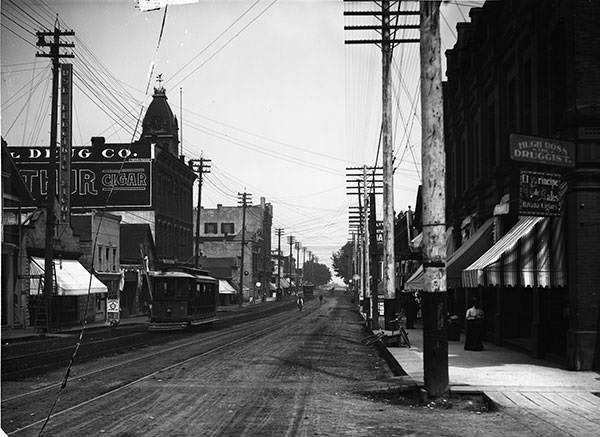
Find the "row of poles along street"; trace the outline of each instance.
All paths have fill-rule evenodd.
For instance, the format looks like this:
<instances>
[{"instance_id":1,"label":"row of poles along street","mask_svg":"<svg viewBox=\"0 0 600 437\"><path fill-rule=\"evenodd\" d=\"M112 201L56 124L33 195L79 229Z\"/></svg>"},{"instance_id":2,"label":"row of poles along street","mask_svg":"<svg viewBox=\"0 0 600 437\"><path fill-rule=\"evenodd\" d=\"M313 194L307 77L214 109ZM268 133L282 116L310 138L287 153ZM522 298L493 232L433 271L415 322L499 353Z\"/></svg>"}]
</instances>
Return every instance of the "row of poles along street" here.
<instances>
[{"instance_id":1,"label":"row of poles along street","mask_svg":"<svg viewBox=\"0 0 600 437\"><path fill-rule=\"evenodd\" d=\"M383 214L382 225L383 251L381 280L384 299L384 319L389 320L395 317L397 298L394 251L392 100L391 65L394 46L419 42L421 63L422 185L423 260L424 280L423 308L424 328L424 371L425 389L432 396L439 396L448 389L448 370L446 318L445 227L445 160L443 140L443 110L439 18L440 1L420 1L418 10L405 10L400 7L410 2L383 0L375 2L381 9L362 11L344 11L345 16L377 17L379 21L376 25L359 25L345 26L346 30L376 30L382 39L362 40L346 40L347 44L374 44L382 49L382 122L381 131L382 165L379 183L373 179L377 174L377 168L362 167L362 190L356 182L358 168L350 169L349 177L356 185L360 200L359 208L357 240L361 242L362 254L362 290L368 290L372 300L368 317L373 321L378 312L377 292L373 291L372 273L378 271L370 266L368 213L375 210L366 207L374 204L374 195L381 189ZM49 47L49 53L37 53L36 56L51 58L53 67L50 145L51 162L56 163L58 92L60 58L73 58L73 53L61 53L60 49L75 46L71 43L61 41L61 37L74 35L74 31L61 31L56 23L54 31L37 32L39 47ZM54 199L56 192L55 184L48 184L44 293L48 298L52 295L53 279ZM244 211L243 219L241 253L243 266L245 239L245 210L251 196L245 191L238 196ZM201 159L195 164L199 176L201 192L202 176L210 170L210 160ZM419 28L420 38L396 38L397 30ZM397 24L400 16L419 16L419 24ZM55 165L51 164L48 173L48 180L55 180ZM368 172L372 172L372 184L367 195L367 180ZM372 0L344 0L348 3L374 2ZM196 245L195 261L198 266L199 251ZM201 195L198 195L198 213L200 214ZM244 269L240 268L240 285L243 279ZM292 258L292 240L290 236L290 262ZM200 221L197 216L196 235ZM45 37L52 37L51 42L46 42ZM278 254L282 254L278 243Z\"/></svg>"},{"instance_id":2,"label":"row of poles along street","mask_svg":"<svg viewBox=\"0 0 600 437\"><path fill-rule=\"evenodd\" d=\"M377 167L349 168L347 174L347 194L359 196L359 207L350 213L350 225L353 237L355 253L361 254L354 266L360 274L360 287L365 301L366 317L374 328L378 327L377 276L379 261L373 259L372 233L376 230L374 214L375 194L382 194L382 232L383 248L381 281L384 299L384 320L390 321L398 311L394 251L393 149L392 128L392 92L391 67L394 47L400 44L420 43L420 74L422 141L422 243L424 290L422 302L423 320L424 388L431 397L439 396L448 390L448 353L446 307L445 198L445 156L443 138L443 115L440 26L440 1L419 1L419 9L402 8L415 3L387 0L345 0L347 4L375 3L379 9L343 11L345 16L377 18L374 24L347 25L344 30L353 31L372 30L378 32L382 39L348 39L345 44L368 44L380 47L382 54L382 121L380 141L383 164L380 173ZM419 38L397 38L397 31L419 30ZM419 23L401 24L399 17L419 17Z\"/></svg>"}]
</instances>

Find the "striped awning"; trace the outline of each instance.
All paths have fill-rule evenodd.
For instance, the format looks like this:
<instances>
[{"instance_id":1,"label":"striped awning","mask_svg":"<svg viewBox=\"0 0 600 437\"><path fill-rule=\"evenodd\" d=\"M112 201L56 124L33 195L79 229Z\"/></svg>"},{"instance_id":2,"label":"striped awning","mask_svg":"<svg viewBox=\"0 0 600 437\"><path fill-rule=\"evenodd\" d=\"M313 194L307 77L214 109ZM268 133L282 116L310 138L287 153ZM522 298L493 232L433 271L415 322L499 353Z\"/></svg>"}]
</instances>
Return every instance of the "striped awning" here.
<instances>
[{"instance_id":1,"label":"striped awning","mask_svg":"<svg viewBox=\"0 0 600 437\"><path fill-rule=\"evenodd\" d=\"M424 281L423 277L424 273L423 266L420 266L411 276L405 283L404 290L409 291L416 291L424 289Z\"/></svg>"},{"instance_id":2,"label":"striped awning","mask_svg":"<svg viewBox=\"0 0 600 437\"><path fill-rule=\"evenodd\" d=\"M476 261L467 267L463 272L463 286L468 287L475 287L479 285L530 286L563 286L566 282L564 258L563 218L531 217L522 217L514 227Z\"/></svg>"},{"instance_id":3,"label":"striped awning","mask_svg":"<svg viewBox=\"0 0 600 437\"><path fill-rule=\"evenodd\" d=\"M453 253L448 256L446 265L447 283L447 288L455 288L463 286L462 279L462 271L468 266L481 257L481 255L489 249L493 244L492 230L493 226L493 218L490 218L480 226L472 236L467 240Z\"/></svg>"}]
</instances>

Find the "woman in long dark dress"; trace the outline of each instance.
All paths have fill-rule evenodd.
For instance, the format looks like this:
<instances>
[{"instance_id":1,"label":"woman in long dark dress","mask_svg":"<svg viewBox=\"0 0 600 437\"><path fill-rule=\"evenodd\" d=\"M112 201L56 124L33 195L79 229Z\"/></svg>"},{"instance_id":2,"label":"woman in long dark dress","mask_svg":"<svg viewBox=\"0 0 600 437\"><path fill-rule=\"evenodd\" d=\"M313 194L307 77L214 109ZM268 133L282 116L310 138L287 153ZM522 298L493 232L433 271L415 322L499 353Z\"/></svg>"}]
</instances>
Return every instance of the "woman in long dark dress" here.
<instances>
[{"instance_id":1,"label":"woman in long dark dress","mask_svg":"<svg viewBox=\"0 0 600 437\"><path fill-rule=\"evenodd\" d=\"M464 350L480 351L483 350L483 346L482 342L483 338L483 323L484 313L482 309L480 308L478 300L475 299L472 307L467 310L466 315L466 333Z\"/></svg>"}]
</instances>

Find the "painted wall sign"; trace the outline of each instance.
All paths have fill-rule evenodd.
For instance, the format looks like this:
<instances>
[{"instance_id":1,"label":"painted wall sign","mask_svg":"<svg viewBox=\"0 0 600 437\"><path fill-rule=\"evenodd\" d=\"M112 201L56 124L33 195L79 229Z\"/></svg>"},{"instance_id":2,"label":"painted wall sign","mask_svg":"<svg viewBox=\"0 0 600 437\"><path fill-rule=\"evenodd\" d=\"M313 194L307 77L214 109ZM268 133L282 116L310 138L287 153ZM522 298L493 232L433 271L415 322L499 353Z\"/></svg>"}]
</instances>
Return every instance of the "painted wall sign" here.
<instances>
[{"instance_id":1,"label":"painted wall sign","mask_svg":"<svg viewBox=\"0 0 600 437\"><path fill-rule=\"evenodd\" d=\"M520 170L519 205L519 215L532 216L560 216L560 208L562 177L557 173L538 172L525 170Z\"/></svg>"},{"instance_id":2,"label":"painted wall sign","mask_svg":"<svg viewBox=\"0 0 600 437\"><path fill-rule=\"evenodd\" d=\"M510 134L510 156L512 160L536 163L554 166L571 167L575 166L575 147L574 143L560 140L521 135L517 134Z\"/></svg>"},{"instance_id":3,"label":"painted wall sign","mask_svg":"<svg viewBox=\"0 0 600 437\"><path fill-rule=\"evenodd\" d=\"M152 178L151 145L143 144L122 145L117 144L107 145L100 147L73 147L70 173L71 209L105 208L110 209L135 208L152 208ZM48 181L47 171L49 152L49 148L39 147L8 147L22 177L35 199L42 199L46 196Z\"/></svg>"}]
</instances>

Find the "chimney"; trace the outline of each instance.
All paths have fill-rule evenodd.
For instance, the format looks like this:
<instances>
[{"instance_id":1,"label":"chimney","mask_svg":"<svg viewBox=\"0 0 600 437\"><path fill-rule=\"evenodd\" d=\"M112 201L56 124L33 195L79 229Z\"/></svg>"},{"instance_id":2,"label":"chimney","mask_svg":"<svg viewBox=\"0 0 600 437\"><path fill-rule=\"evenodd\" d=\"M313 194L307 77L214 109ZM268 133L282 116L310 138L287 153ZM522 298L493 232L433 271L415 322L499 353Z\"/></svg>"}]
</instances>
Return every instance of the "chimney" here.
<instances>
[{"instance_id":1,"label":"chimney","mask_svg":"<svg viewBox=\"0 0 600 437\"><path fill-rule=\"evenodd\" d=\"M100 147L104 146L105 142L105 138L103 137L92 137L91 140L92 147Z\"/></svg>"},{"instance_id":2,"label":"chimney","mask_svg":"<svg viewBox=\"0 0 600 437\"><path fill-rule=\"evenodd\" d=\"M222 208L222 204L217 204L217 209L221 209Z\"/></svg>"},{"instance_id":3,"label":"chimney","mask_svg":"<svg viewBox=\"0 0 600 437\"><path fill-rule=\"evenodd\" d=\"M265 197L263 196L260 197L261 207L264 209L266 201Z\"/></svg>"}]
</instances>

